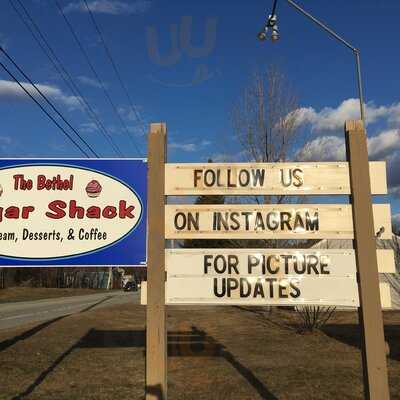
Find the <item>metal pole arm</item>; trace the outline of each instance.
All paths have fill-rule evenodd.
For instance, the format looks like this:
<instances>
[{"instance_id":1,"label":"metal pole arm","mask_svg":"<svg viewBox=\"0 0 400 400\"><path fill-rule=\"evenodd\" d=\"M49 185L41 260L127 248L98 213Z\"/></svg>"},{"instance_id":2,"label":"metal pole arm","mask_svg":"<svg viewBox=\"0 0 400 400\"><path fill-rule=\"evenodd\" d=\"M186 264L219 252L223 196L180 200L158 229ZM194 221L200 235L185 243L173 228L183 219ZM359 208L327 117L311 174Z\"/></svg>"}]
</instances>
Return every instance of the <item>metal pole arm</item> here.
<instances>
[{"instance_id":1,"label":"metal pole arm","mask_svg":"<svg viewBox=\"0 0 400 400\"><path fill-rule=\"evenodd\" d=\"M362 81L361 74L360 51L355 47L348 42L330 28L316 18L306 11L292 0L287 0L288 3L294 8L328 33L331 36L340 42L348 48L353 51L356 59L357 77L358 89L360 105L360 113L361 119L365 125L364 99ZM274 4L275 8L277 6Z\"/></svg>"},{"instance_id":2,"label":"metal pole arm","mask_svg":"<svg viewBox=\"0 0 400 400\"><path fill-rule=\"evenodd\" d=\"M339 41L350 49L354 52L359 52L359 50L352 45L335 32L330 28L316 18L306 11L292 0L287 0L288 3L293 7L312 21L323 29L333 37Z\"/></svg>"}]
</instances>

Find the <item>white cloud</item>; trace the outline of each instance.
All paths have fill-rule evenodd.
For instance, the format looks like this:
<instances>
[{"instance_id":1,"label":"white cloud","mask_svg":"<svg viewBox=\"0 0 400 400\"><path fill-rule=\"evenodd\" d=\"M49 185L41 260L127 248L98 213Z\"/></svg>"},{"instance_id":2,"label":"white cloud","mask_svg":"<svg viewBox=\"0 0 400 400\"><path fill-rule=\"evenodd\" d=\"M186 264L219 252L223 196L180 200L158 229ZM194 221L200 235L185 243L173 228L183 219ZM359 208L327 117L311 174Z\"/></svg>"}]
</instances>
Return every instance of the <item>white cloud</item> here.
<instances>
[{"instance_id":1,"label":"white cloud","mask_svg":"<svg viewBox=\"0 0 400 400\"><path fill-rule=\"evenodd\" d=\"M125 124L127 131L119 125L110 125L106 127L107 131L111 134L118 136L119 135L126 135L126 131L127 132L132 135L139 140L145 136L146 136L147 132L147 127L142 128L142 127L138 125L132 126L134 125Z\"/></svg>"},{"instance_id":2,"label":"white cloud","mask_svg":"<svg viewBox=\"0 0 400 400\"><path fill-rule=\"evenodd\" d=\"M383 132L376 136L372 137L368 139L368 145L369 155L371 159L384 159L392 154L396 151L400 150L400 130L389 130Z\"/></svg>"},{"instance_id":3,"label":"white cloud","mask_svg":"<svg viewBox=\"0 0 400 400\"><path fill-rule=\"evenodd\" d=\"M400 198L400 186L396 186L394 187L393 187L389 189L389 193L395 197Z\"/></svg>"},{"instance_id":4,"label":"white cloud","mask_svg":"<svg viewBox=\"0 0 400 400\"><path fill-rule=\"evenodd\" d=\"M0 153L3 157L14 153L15 151L15 146L16 144L12 137L7 135L0 135Z\"/></svg>"},{"instance_id":5,"label":"white cloud","mask_svg":"<svg viewBox=\"0 0 400 400\"><path fill-rule=\"evenodd\" d=\"M180 150L186 152L193 152L198 151L210 145L211 145L212 142L208 140L203 140L198 143L194 143L192 142L188 143L172 142L168 144L168 149L173 150Z\"/></svg>"},{"instance_id":6,"label":"white cloud","mask_svg":"<svg viewBox=\"0 0 400 400\"><path fill-rule=\"evenodd\" d=\"M394 228L399 228L400 230L400 213L399 213L392 215L392 224Z\"/></svg>"},{"instance_id":7,"label":"white cloud","mask_svg":"<svg viewBox=\"0 0 400 400\"><path fill-rule=\"evenodd\" d=\"M225 153L217 153L210 157L212 160L212 161L216 163L222 162L226 162L232 158L232 155Z\"/></svg>"},{"instance_id":8,"label":"white cloud","mask_svg":"<svg viewBox=\"0 0 400 400\"><path fill-rule=\"evenodd\" d=\"M382 132L374 137L368 138L369 159L374 160L385 160L387 164L388 183L390 194L400 198L400 134L398 130L388 130ZM303 161L341 161L345 160L345 143L344 138L340 138L336 136L321 136L306 143L296 154L295 159Z\"/></svg>"},{"instance_id":9,"label":"white cloud","mask_svg":"<svg viewBox=\"0 0 400 400\"><path fill-rule=\"evenodd\" d=\"M342 131L346 120L359 119L359 103L358 99L348 99L339 104L337 108L326 107L318 111L311 107L297 109L298 125L310 124L312 131L331 133L316 138L308 142L296 153L295 158L299 160L310 161L339 161L345 159L345 145L343 137L336 137L337 132ZM400 130L396 129L400 123L400 103L395 103L391 105L383 105L379 106L372 102L365 105L366 117L366 125L380 121L384 123L388 128L382 131L377 135L368 138L368 144L369 158L372 160L384 160L387 164L388 182L390 194L400 198Z\"/></svg>"},{"instance_id":10,"label":"white cloud","mask_svg":"<svg viewBox=\"0 0 400 400\"><path fill-rule=\"evenodd\" d=\"M113 0L93 0L88 2L88 6L91 12L96 13L100 13L113 15L132 14L137 14L146 12L151 6L151 1L143 0L139 0L127 2L123 1ZM71 12L75 11L80 12L87 12L87 9L85 3L81 1L69 3L64 9L65 12Z\"/></svg>"},{"instance_id":11,"label":"white cloud","mask_svg":"<svg viewBox=\"0 0 400 400\"><path fill-rule=\"evenodd\" d=\"M6 145L8 145L12 143L12 140L10 136L0 136L0 143Z\"/></svg>"},{"instance_id":12,"label":"white cloud","mask_svg":"<svg viewBox=\"0 0 400 400\"><path fill-rule=\"evenodd\" d=\"M143 118L142 113L141 115L140 107L136 106L134 111L132 107L124 106L120 106L117 110L119 114L124 120L128 121L127 128L128 131L135 136L140 137L146 136L148 129L148 125Z\"/></svg>"},{"instance_id":13,"label":"white cloud","mask_svg":"<svg viewBox=\"0 0 400 400\"><path fill-rule=\"evenodd\" d=\"M88 133L92 133L98 130L98 128L96 124L92 122L88 122L80 124L80 132Z\"/></svg>"},{"instance_id":14,"label":"white cloud","mask_svg":"<svg viewBox=\"0 0 400 400\"><path fill-rule=\"evenodd\" d=\"M397 151L391 156L387 158L388 184L390 189L390 193L396 197L400 198L400 151Z\"/></svg>"},{"instance_id":15,"label":"white cloud","mask_svg":"<svg viewBox=\"0 0 400 400\"><path fill-rule=\"evenodd\" d=\"M305 144L301 150L296 153L295 159L303 161L340 161L345 160L345 145L343 139L335 136L321 136Z\"/></svg>"},{"instance_id":16,"label":"white cloud","mask_svg":"<svg viewBox=\"0 0 400 400\"><path fill-rule=\"evenodd\" d=\"M241 150L243 151L238 151L234 153L230 153L226 152L222 153L216 153L211 156L212 161L216 163L231 162L252 162L255 160L249 160L249 155L247 150Z\"/></svg>"},{"instance_id":17,"label":"white cloud","mask_svg":"<svg viewBox=\"0 0 400 400\"><path fill-rule=\"evenodd\" d=\"M336 136L321 136L306 143L301 150L296 153L296 158L306 161L339 161L345 159L345 144L344 139ZM388 130L382 132L374 137L368 138L368 144L369 158L372 160L384 160L394 156L400 149L400 132L397 130Z\"/></svg>"},{"instance_id":18,"label":"white cloud","mask_svg":"<svg viewBox=\"0 0 400 400\"><path fill-rule=\"evenodd\" d=\"M118 108L118 111L121 116L125 118L131 122L139 122L142 120L142 116L141 115L138 106L137 108L136 106L134 111L131 107L129 107L122 106Z\"/></svg>"},{"instance_id":19,"label":"white cloud","mask_svg":"<svg viewBox=\"0 0 400 400\"><path fill-rule=\"evenodd\" d=\"M197 146L193 143L187 143L185 144L181 143L173 142L167 145L169 149L174 149L181 150L187 152L192 152L196 151Z\"/></svg>"},{"instance_id":20,"label":"white cloud","mask_svg":"<svg viewBox=\"0 0 400 400\"><path fill-rule=\"evenodd\" d=\"M102 88L102 85L96 80L82 75L77 77L78 81L88 86L96 88ZM108 86L103 82L102 82L105 88L106 87Z\"/></svg>"},{"instance_id":21,"label":"white cloud","mask_svg":"<svg viewBox=\"0 0 400 400\"><path fill-rule=\"evenodd\" d=\"M358 99L351 98L346 100L345 100L335 108L329 107L325 107L318 111L312 107L300 108L296 111L298 116L298 125L309 124L314 131L334 131L339 129L343 129L346 120L360 119L360 107ZM382 118L385 118L391 124L400 123L400 102L389 106L376 106L373 102L369 102L365 106L366 125L373 123Z\"/></svg>"},{"instance_id":22,"label":"white cloud","mask_svg":"<svg viewBox=\"0 0 400 400\"><path fill-rule=\"evenodd\" d=\"M129 132L135 136L137 137L141 137L146 136L147 132L147 127L145 126L137 125L135 126L127 126L128 132Z\"/></svg>"},{"instance_id":23,"label":"white cloud","mask_svg":"<svg viewBox=\"0 0 400 400\"><path fill-rule=\"evenodd\" d=\"M51 100L53 100L66 106L71 110L80 108L79 99L75 96L69 96L64 93L61 89L55 86L43 84L35 84L41 92ZM10 81L0 80L0 100L13 100L30 101L29 97L28 97L24 91L17 83ZM34 97L39 100L39 95L29 82L21 82L22 86Z\"/></svg>"},{"instance_id":24,"label":"white cloud","mask_svg":"<svg viewBox=\"0 0 400 400\"><path fill-rule=\"evenodd\" d=\"M393 104L393 105L389 107L390 113L389 111L388 121L389 123L396 124L400 124L400 103L396 103L398 104Z\"/></svg>"}]
</instances>

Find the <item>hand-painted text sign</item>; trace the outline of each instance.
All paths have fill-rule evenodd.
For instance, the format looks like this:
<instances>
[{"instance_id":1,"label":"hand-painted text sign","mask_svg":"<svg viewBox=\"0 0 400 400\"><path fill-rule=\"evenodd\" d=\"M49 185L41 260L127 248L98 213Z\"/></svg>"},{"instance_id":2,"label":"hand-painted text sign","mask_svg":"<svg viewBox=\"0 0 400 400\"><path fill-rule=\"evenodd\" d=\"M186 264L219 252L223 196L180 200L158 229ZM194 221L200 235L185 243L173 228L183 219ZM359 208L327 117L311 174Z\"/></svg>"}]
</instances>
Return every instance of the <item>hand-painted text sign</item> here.
<instances>
[{"instance_id":1,"label":"hand-painted text sign","mask_svg":"<svg viewBox=\"0 0 400 400\"><path fill-rule=\"evenodd\" d=\"M296 204L290 205L230 205L166 205L166 218L165 235L167 239L214 238L225 238L248 239L254 238L289 239L350 239L354 238L351 205L300 205ZM373 206L376 233L380 232L380 239L391 239L391 226L390 205L378 204Z\"/></svg>"},{"instance_id":2,"label":"hand-painted text sign","mask_svg":"<svg viewBox=\"0 0 400 400\"><path fill-rule=\"evenodd\" d=\"M226 249L166 249L165 254L165 267L169 278L202 277L253 276L283 277L292 276L305 277L309 276L332 277L350 277L356 275L356 266L355 251L351 249L340 249L334 250L326 249ZM394 251L390 249L379 249L377 253L378 273L395 273Z\"/></svg>"},{"instance_id":3,"label":"hand-painted text sign","mask_svg":"<svg viewBox=\"0 0 400 400\"><path fill-rule=\"evenodd\" d=\"M347 306L358 306L358 292L356 276L355 250L294 249L171 249L165 251L165 262L167 273L167 304L253 304L298 305L305 304ZM390 273L395 272L393 250L377 250L379 272Z\"/></svg>"},{"instance_id":4,"label":"hand-painted text sign","mask_svg":"<svg viewBox=\"0 0 400 400\"><path fill-rule=\"evenodd\" d=\"M63 160L0 160L0 265L139 265L146 262L146 193L147 165L143 160L125 159L81 159Z\"/></svg>"},{"instance_id":5,"label":"hand-painted text sign","mask_svg":"<svg viewBox=\"0 0 400 400\"><path fill-rule=\"evenodd\" d=\"M166 164L165 183L166 195L190 195L209 194L232 195L305 195L332 194L351 194L350 185L348 162L328 162L314 163L306 162L304 163L259 163L249 164L245 163L227 164ZM371 194L386 194L387 190L385 162L370 162Z\"/></svg>"}]
</instances>

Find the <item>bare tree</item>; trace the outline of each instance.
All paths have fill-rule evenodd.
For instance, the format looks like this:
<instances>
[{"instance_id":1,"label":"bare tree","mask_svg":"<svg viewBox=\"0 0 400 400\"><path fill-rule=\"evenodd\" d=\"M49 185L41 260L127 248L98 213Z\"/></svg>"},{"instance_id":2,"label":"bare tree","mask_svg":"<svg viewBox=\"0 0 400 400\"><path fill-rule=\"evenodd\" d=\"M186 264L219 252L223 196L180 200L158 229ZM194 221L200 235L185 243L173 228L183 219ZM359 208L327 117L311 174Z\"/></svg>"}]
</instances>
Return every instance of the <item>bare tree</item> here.
<instances>
[{"instance_id":1,"label":"bare tree","mask_svg":"<svg viewBox=\"0 0 400 400\"><path fill-rule=\"evenodd\" d=\"M233 128L248 161L263 162L277 162L287 160L294 146L298 130L298 101L295 92L285 76L276 66L271 66L264 72L255 72L250 83L244 90L239 100L234 106L232 112Z\"/></svg>"},{"instance_id":2,"label":"bare tree","mask_svg":"<svg viewBox=\"0 0 400 400\"><path fill-rule=\"evenodd\" d=\"M231 116L234 132L244 153L246 161L272 163L288 161L295 155L298 145L298 140L300 135L299 126L299 105L296 92L283 72L276 66L271 66L263 71L258 70L254 73L248 85L243 91L232 109ZM299 196L264 196L263 200L264 204L289 202L299 202ZM266 244L276 248L276 241L263 241ZM285 245L293 247L292 241L285 241ZM255 196L255 201L259 204L261 199ZM314 241L306 241L310 246ZM237 198L230 198L237 203ZM303 195L300 200L305 200Z\"/></svg>"},{"instance_id":3,"label":"bare tree","mask_svg":"<svg viewBox=\"0 0 400 400\"><path fill-rule=\"evenodd\" d=\"M271 66L264 71L258 71L254 73L249 84L244 90L234 107L231 114L234 132L241 146L246 159L250 162L273 163L288 161L295 155L298 146L299 130L299 103L295 91L284 74L275 66ZM275 240L260 240L256 246L252 246L246 241L237 242L238 247L262 247L266 248L287 247L310 247L316 241L306 240L301 242L292 240ZM312 327L323 325L332 315L334 308L315 307L311 306L301 315L303 321L314 321ZM298 202L300 198L291 196L264 196L263 200L264 204ZM260 199L255 196L255 200L259 203Z\"/></svg>"}]
</instances>

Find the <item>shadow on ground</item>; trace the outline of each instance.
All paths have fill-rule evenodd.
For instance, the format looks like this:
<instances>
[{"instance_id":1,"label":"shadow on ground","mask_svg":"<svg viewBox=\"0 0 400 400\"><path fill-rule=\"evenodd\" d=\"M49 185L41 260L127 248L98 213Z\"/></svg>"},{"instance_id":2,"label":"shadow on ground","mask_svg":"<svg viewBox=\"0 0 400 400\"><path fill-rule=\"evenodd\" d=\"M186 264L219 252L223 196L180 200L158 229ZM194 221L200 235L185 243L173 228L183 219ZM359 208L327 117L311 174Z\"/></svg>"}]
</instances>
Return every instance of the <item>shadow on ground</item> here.
<instances>
[{"instance_id":1,"label":"shadow on ground","mask_svg":"<svg viewBox=\"0 0 400 400\"><path fill-rule=\"evenodd\" d=\"M168 337L168 355L174 357L174 356L205 357L221 357L225 360L230 363L241 376L246 379L248 383L252 386L263 399L273 400L277 400L277 399L249 368L244 365L219 342L205 332L192 326L192 330L187 332L169 332Z\"/></svg>"},{"instance_id":2,"label":"shadow on ground","mask_svg":"<svg viewBox=\"0 0 400 400\"><path fill-rule=\"evenodd\" d=\"M332 338L357 348L361 350L361 343L360 328L358 324L329 324L322 328L322 330L324 333ZM385 339L389 346L390 350L389 357L394 360L400 361L400 344L399 340L400 336L400 325L385 325Z\"/></svg>"},{"instance_id":3,"label":"shadow on ground","mask_svg":"<svg viewBox=\"0 0 400 400\"><path fill-rule=\"evenodd\" d=\"M276 398L255 375L252 371L237 360L231 353L227 351L223 345L205 332L193 326L191 331L168 331L168 357L221 357L231 364L239 374L248 381L259 394L264 399L276 400ZM145 331L107 331L91 330L81 341L79 347L91 348L96 347L141 347L145 348ZM157 388L151 388L152 392L157 392Z\"/></svg>"},{"instance_id":4,"label":"shadow on ground","mask_svg":"<svg viewBox=\"0 0 400 400\"><path fill-rule=\"evenodd\" d=\"M241 376L246 379L262 398L268 400L278 400L256 376L252 371L235 358L233 354L226 350L224 346L205 332L194 327L189 331L172 331L168 333L168 357L221 357L225 360L230 363ZM13 398L13 400L22 399L29 395L45 380L47 376L59 366L75 349L84 348L114 348L119 347L132 348L132 347L145 349L146 338L146 334L144 330L111 331L91 329L88 333L59 356L47 369L43 371L33 383L24 391ZM160 400L164 398L160 387L148 387L147 392L153 394Z\"/></svg>"},{"instance_id":5,"label":"shadow on ground","mask_svg":"<svg viewBox=\"0 0 400 400\"><path fill-rule=\"evenodd\" d=\"M52 365L40 374L37 379L22 392L15 396L12 400L17 400L22 399L29 395L34 391L36 387L40 385L53 370L76 348L80 342L79 340L77 343L72 346L55 360ZM26 331L21 334L0 343L0 351L3 351L9 347L14 345L20 341L25 340L29 338L44 329L52 325L57 322L70 316L72 314L68 314L63 316L58 317L45 322L38 325L33 328ZM114 296L108 296L103 299L87 307L76 314L84 313L89 311L100 304L106 302Z\"/></svg>"},{"instance_id":6,"label":"shadow on ground","mask_svg":"<svg viewBox=\"0 0 400 400\"><path fill-rule=\"evenodd\" d=\"M68 314L58 317L57 317L39 324L32 328L10 339L0 342L0 352L5 350L10 347L14 345L20 341L25 340L29 338L44 329L59 321L65 319L72 314ZM77 313L78 314L84 313L89 311L100 304L112 298L114 296L107 296L107 297L91 305Z\"/></svg>"},{"instance_id":7,"label":"shadow on ground","mask_svg":"<svg viewBox=\"0 0 400 400\"><path fill-rule=\"evenodd\" d=\"M272 318L273 314L273 307L258 307L250 306L252 307L240 306L235 306L233 307L239 310L251 314L257 317L257 321L267 326L271 324L279 328L292 331L298 331L298 324L290 323L282 319L278 320ZM292 309L294 307L287 307L288 309ZM285 307L280 307L283 308Z\"/></svg>"},{"instance_id":8,"label":"shadow on ground","mask_svg":"<svg viewBox=\"0 0 400 400\"><path fill-rule=\"evenodd\" d=\"M21 334L14 337L10 339L0 342L0 352L3 351L19 342L20 341L25 340L29 338L44 329L56 322L65 318L65 316L61 316L44 322L26 331Z\"/></svg>"}]
</instances>

